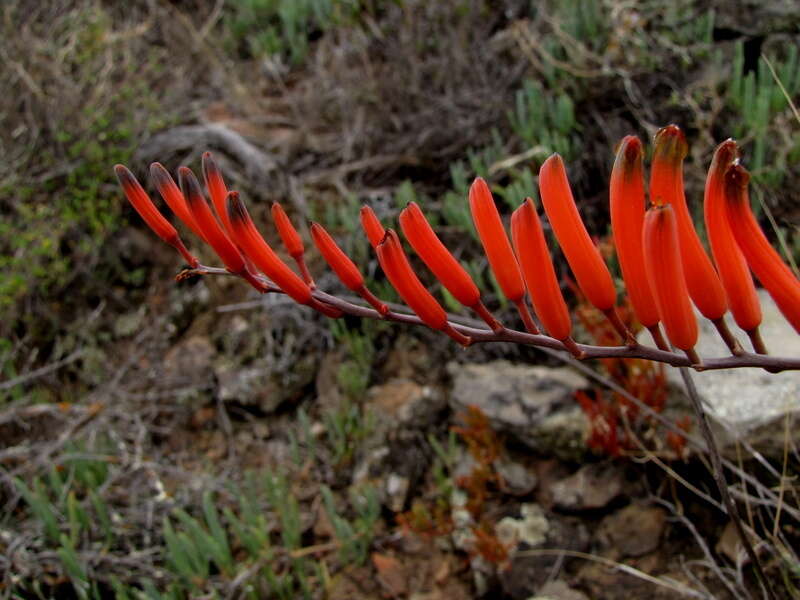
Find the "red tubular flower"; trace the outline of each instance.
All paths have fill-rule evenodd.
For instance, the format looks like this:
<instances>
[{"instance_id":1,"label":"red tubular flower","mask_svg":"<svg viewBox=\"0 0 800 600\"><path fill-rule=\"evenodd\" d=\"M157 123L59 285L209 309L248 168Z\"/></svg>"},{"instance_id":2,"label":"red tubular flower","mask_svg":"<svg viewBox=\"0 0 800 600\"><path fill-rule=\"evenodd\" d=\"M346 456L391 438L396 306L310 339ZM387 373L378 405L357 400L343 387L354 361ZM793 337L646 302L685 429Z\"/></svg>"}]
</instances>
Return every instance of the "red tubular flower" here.
<instances>
[{"instance_id":1,"label":"red tubular flower","mask_svg":"<svg viewBox=\"0 0 800 600\"><path fill-rule=\"evenodd\" d=\"M367 206L362 206L360 213L360 218L363 229L373 249L377 249L378 244L383 240L385 234L385 230L371 207Z\"/></svg>"},{"instance_id":2,"label":"red tubular flower","mask_svg":"<svg viewBox=\"0 0 800 600\"><path fill-rule=\"evenodd\" d=\"M669 340L677 347L685 351L694 364L699 361L693 351L698 335L698 327L689 296L680 255L676 216L673 207L668 203L648 210L645 219L643 233L643 243L647 277Z\"/></svg>"},{"instance_id":3,"label":"red tubular flower","mask_svg":"<svg viewBox=\"0 0 800 600\"><path fill-rule=\"evenodd\" d=\"M220 170L215 160L210 152L204 152L202 156L202 167L206 188L212 201L215 211L221 222L226 233L231 234L231 230L230 221L228 217L225 204L228 191Z\"/></svg>"},{"instance_id":4,"label":"red tubular flower","mask_svg":"<svg viewBox=\"0 0 800 600\"><path fill-rule=\"evenodd\" d=\"M389 229L376 248L381 267L393 286L404 301L424 323L433 329L444 332L456 341L465 346L470 344L470 338L458 332L448 322L446 312L419 280L413 270L403 249L399 238L393 230Z\"/></svg>"},{"instance_id":5,"label":"red tubular flower","mask_svg":"<svg viewBox=\"0 0 800 600\"><path fill-rule=\"evenodd\" d=\"M414 250L442 284L461 304L476 311L494 330L502 329L502 325L490 314L481 301L479 289L466 271L444 245L433 230L416 202L410 202L400 214L399 221L403 232Z\"/></svg>"},{"instance_id":6,"label":"red tubular flower","mask_svg":"<svg viewBox=\"0 0 800 600\"><path fill-rule=\"evenodd\" d=\"M278 256L258 232L244 204L236 191L228 192L226 203L228 216L232 228L233 238L237 245L243 249L247 255L260 270L289 296L300 304L309 304L312 299L310 287L298 277Z\"/></svg>"},{"instance_id":7,"label":"red tubular flower","mask_svg":"<svg viewBox=\"0 0 800 600\"><path fill-rule=\"evenodd\" d=\"M280 204L276 202L272 205L271 211L272 217L285 248L289 254L296 262L303 278L309 286L313 289L315 286L313 279L306 265L304 258L304 245L299 234L291 222L288 216Z\"/></svg>"},{"instance_id":8,"label":"red tubular flower","mask_svg":"<svg viewBox=\"0 0 800 600\"><path fill-rule=\"evenodd\" d=\"M658 310L647 280L642 245L642 231L644 222L645 206L643 162L643 153L641 141L636 136L626 136L620 144L611 174L610 189L610 212L613 237L624 281L637 318L642 325L648 328L657 324L659 320Z\"/></svg>"},{"instance_id":9,"label":"red tubular flower","mask_svg":"<svg viewBox=\"0 0 800 600\"><path fill-rule=\"evenodd\" d=\"M562 341L574 355L583 355L571 339L571 320L553 266L539 217L532 199L527 198L520 207L515 210L511 219L511 231L514 248L537 316L550 336Z\"/></svg>"},{"instance_id":10,"label":"red tubular flower","mask_svg":"<svg viewBox=\"0 0 800 600\"><path fill-rule=\"evenodd\" d=\"M683 160L688 152L688 146L681 130L675 125L668 125L657 132L654 142L655 146L651 169L650 190L650 201L657 206L667 203L672 205L677 223L681 257L688 290L693 302L704 316L713 321L720 321L727 310L727 301L725 291L718 275L703 247L694 227L685 199L682 169Z\"/></svg>"},{"instance_id":11,"label":"red tubular flower","mask_svg":"<svg viewBox=\"0 0 800 600\"><path fill-rule=\"evenodd\" d=\"M362 274L353 262L341 249L330 234L318 223L311 223L311 237L324 259L344 285L351 290L357 293L371 304L382 316L388 313L388 307L377 298L366 288Z\"/></svg>"},{"instance_id":12,"label":"red tubular flower","mask_svg":"<svg viewBox=\"0 0 800 600\"><path fill-rule=\"evenodd\" d=\"M186 225L202 240L208 242L202 229L197 222L188 205L184 196L167 170L159 162L155 162L150 165L150 175L159 193L170 208L179 218Z\"/></svg>"},{"instance_id":13,"label":"red tubular flower","mask_svg":"<svg viewBox=\"0 0 800 600\"><path fill-rule=\"evenodd\" d=\"M542 202L552 228L578 284L581 290L591 304L604 313L620 336L629 344L635 344L636 340L621 321L616 311L616 290L609 271L599 251L592 241L583 223L574 201L564 165L560 155L554 154L545 161L540 170L539 177L539 185Z\"/></svg>"},{"instance_id":14,"label":"red tubular flower","mask_svg":"<svg viewBox=\"0 0 800 600\"><path fill-rule=\"evenodd\" d=\"M749 173L739 164L730 165L724 175L726 189L725 198L727 218L738 245L745 257L749 266L770 294L785 317L800 334L800 282L772 247L757 222L750 208L748 191Z\"/></svg>"},{"instance_id":15,"label":"red tubular flower","mask_svg":"<svg viewBox=\"0 0 800 600\"><path fill-rule=\"evenodd\" d=\"M472 219L494 275L505 296L516 305L526 327L530 333L538 334L539 330L533 321L524 302L525 288L521 272L490 190L484 179L477 177L469 189L469 201Z\"/></svg>"},{"instance_id":16,"label":"red tubular flower","mask_svg":"<svg viewBox=\"0 0 800 600\"><path fill-rule=\"evenodd\" d=\"M752 337L758 338L756 331L762 320L761 308L750 271L742 253L737 244L726 215L726 194L733 193L735 197L747 192L745 187L744 192L735 185L725 186L725 172L736 160L738 152L736 142L730 139L720 144L715 151L707 177L704 196L704 214L707 232L713 256L735 320L739 326Z\"/></svg>"},{"instance_id":17,"label":"red tubular flower","mask_svg":"<svg viewBox=\"0 0 800 600\"><path fill-rule=\"evenodd\" d=\"M124 165L118 164L113 168L126 197L134 208L148 225L162 240L176 248L191 267L196 268L199 264L198 260L187 250L175 228L164 218L152 202L147 194L131 172Z\"/></svg>"}]
</instances>

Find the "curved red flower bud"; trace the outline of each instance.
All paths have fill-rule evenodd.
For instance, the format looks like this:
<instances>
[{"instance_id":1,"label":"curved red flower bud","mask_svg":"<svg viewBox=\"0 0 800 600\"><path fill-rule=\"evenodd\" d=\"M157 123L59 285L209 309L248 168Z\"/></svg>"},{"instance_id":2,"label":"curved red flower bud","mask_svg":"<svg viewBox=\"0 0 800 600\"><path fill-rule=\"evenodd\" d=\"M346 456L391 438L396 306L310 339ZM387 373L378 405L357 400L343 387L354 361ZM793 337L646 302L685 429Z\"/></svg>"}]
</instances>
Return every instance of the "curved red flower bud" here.
<instances>
[{"instance_id":1,"label":"curved red flower bud","mask_svg":"<svg viewBox=\"0 0 800 600\"><path fill-rule=\"evenodd\" d=\"M447 334L462 345L469 345L470 339L452 328L448 322L446 312L425 287L414 272L402 247L400 240L395 231L388 229L384 237L376 248L380 265L392 285L404 301L424 323L433 329L441 331Z\"/></svg>"},{"instance_id":2,"label":"curved red flower bud","mask_svg":"<svg viewBox=\"0 0 800 600\"><path fill-rule=\"evenodd\" d=\"M344 285L351 290L357 293L370 303L382 316L388 313L389 308L370 292L365 286L362 274L350 258L341 249L330 234L318 223L311 223L311 237L326 262L333 270Z\"/></svg>"},{"instance_id":3,"label":"curved red flower bud","mask_svg":"<svg viewBox=\"0 0 800 600\"><path fill-rule=\"evenodd\" d=\"M669 340L677 347L687 352L693 361L697 362L696 357L692 356L698 335L698 326L689 296L680 255L677 222L672 204L664 204L646 211L643 233L644 254L648 280Z\"/></svg>"},{"instance_id":4,"label":"curved red flower bud","mask_svg":"<svg viewBox=\"0 0 800 600\"><path fill-rule=\"evenodd\" d=\"M625 285L637 318L642 325L647 328L657 326L659 319L658 309L647 279L642 243L642 235L645 211L645 202L642 143L636 136L626 136L620 144L611 174L610 189L610 209L612 233Z\"/></svg>"},{"instance_id":5,"label":"curved red flower bud","mask_svg":"<svg viewBox=\"0 0 800 600\"><path fill-rule=\"evenodd\" d=\"M127 199L147 224L162 240L176 248L191 267L196 268L200 262L188 251L179 236L177 231L161 214L152 202L147 194L131 172L124 165L118 164L113 169Z\"/></svg>"},{"instance_id":6,"label":"curved red flower bud","mask_svg":"<svg viewBox=\"0 0 800 600\"><path fill-rule=\"evenodd\" d=\"M205 184L216 213L220 220L226 233L230 234L231 228L227 213L225 204L228 191L220 170L211 153L207 151L202 154L202 168Z\"/></svg>"},{"instance_id":7,"label":"curved red flower bud","mask_svg":"<svg viewBox=\"0 0 800 600\"><path fill-rule=\"evenodd\" d=\"M477 312L493 330L498 331L503 327L491 314L481 301L479 289L467 272L444 245L433 230L420 208L415 202L410 202L400 214L399 221L404 234L415 251L446 289L463 305Z\"/></svg>"},{"instance_id":8,"label":"curved red flower bud","mask_svg":"<svg viewBox=\"0 0 800 600\"><path fill-rule=\"evenodd\" d=\"M491 268L504 295L512 302L521 303L525 294L525 288L521 272L490 190L484 179L477 177L469 189L469 203L473 221L489 262Z\"/></svg>"},{"instance_id":9,"label":"curved red flower bud","mask_svg":"<svg viewBox=\"0 0 800 600\"><path fill-rule=\"evenodd\" d=\"M616 302L616 291L609 271L599 251L592 241L581 219L574 201L563 162L559 154L554 154L545 161L540 170L539 177L540 191L543 205L555 235L580 288L590 303L600 310L606 312L613 310Z\"/></svg>"},{"instance_id":10,"label":"curved red flower bud","mask_svg":"<svg viewBox=\"0 0 800 600\"><path fill-rule=\"evenodd\" d=\"M675 125L670 125L661 129L655 136L650 183L650 199L653 205L658 206L666 203L672 205L677 223L681 257L688 290L693 302L704 316L713 321L720 321L727 310L727 300L724 288L716 271L702 245L694 227L685 199L682 169L683 161L688 152L688 146L681 130Z\"/></svg>"},{"instance_id":11,"label":"curved red flower bud","mask_svg":"<svg viewBox=\"0 0 800 600\"><path fill-rule=\"evenodd\" d=\"M463 305L473 310L495 331L500 331L503 327L484 305L478 287L466 271L445 246L436 234L416 202L411 202L400 212L400 225L408 241L425 264L448 291Z\"/></svg>"},{"instance_id":12,"label":"curved red flower bud","mask_svg":"<svg viewBox=\"0 0 800 600\"><path fill-rule=\"evenodd\" d=\"M738 150L735 140L730 139L721 143L715 151L707 177L704 196L704 218L712 253L735 321L744 331L751 333L761 324L762 312L751 274L743 255L737 244L726 215L726 194L746 194L746 189L742 190L735 185L725 186L725 171L737 160Z\"/></svg>"},{"instance_id":13,"label":"curved red flower bud","mask_svg":"<svg viewBox=\"0 0 800 600\"><path fill-rule=\"evenodd\" d=\"M289 296L300 304L310 304L313 300L309 286L284 263L263 238L256 228L244 204L236 191L230 191L227 196L226 205L235 243L242 248L251 261L270 279Z\"/></svg>"},{"instance_id":14,"label":"curved red flower bud","mask_svg":"<svg viewBox=\"0 0 800 600\"><path fill-rule=\"evenodd\" d=\"M275 202L272 206L271 211L272 217L284 246L289 254L296 262L303 278L312 288L315 287L314 282L304 260L304 245L300 236L283 208L279 203Z\"/></svg>"},{"instance_id":15,"label":"curved red flower bud","mask_svg":"<svg viewBox=\"0 0 800 600\"><path fill-rule=\"evenodd\" d=\"M571 336L571 320L553 266L539 217L532 199L528 198L513 213L511 219L511 231L514 248L537 316L550 336L563 341Z\"/></svg>"},{"instance_id":16,"label":"curved red flower bud","mask_svg":"<svg viewBox=\"0 0 800 600\"><path fill-rule=\"evenodd\" d=\"M728 220L737 243L745 257L749 266L764 287L768 291L787 320L800 334L800 283L791 270L781 259L779 254L773 248L759 226L750 208L747 186L749 182L749 174L741 165L735 164L729 167L724 176L726 189L725 198Z\"/></svg>"},{"instance_id":17,"label":"curved red flower bud","mask_svg":"<svg viewBox=\"0 0 800 600\"><path fill-rule=\"evenodd\" d=\"M150 165L150 175L159 193L170 208L179 218L186 225L202 240L208 242L202 229L197 222L188 205L187 201L169 173L160 163L155 162Z\"/></svg>"},{"instance_id":18,"label":"curved red flower bud","mask_svg":"<svg viewBox=\"0 0 800 600\"><path fill-rule=\"evenodd\" d=\"M378 244L383 240L385 234L385 230L379 220L373 209L368 206L363 206L360 210L360 220L364 231L373 249L377 249Z\"/></svg>"},{"instance_id":19,"label":"curved red flower bud","mask_svg":"<svg viewBox=\"0 0 800 600\"><path fill-rule=\"evenodd\" d=\"M399 221L403 232L412 247L426 265L453 296L464 306L471 307L477 304L480 300L480 291L470 276L444 245L433 230L418 205L411 201L400 214Z\"/></svg>"}]
</instances>

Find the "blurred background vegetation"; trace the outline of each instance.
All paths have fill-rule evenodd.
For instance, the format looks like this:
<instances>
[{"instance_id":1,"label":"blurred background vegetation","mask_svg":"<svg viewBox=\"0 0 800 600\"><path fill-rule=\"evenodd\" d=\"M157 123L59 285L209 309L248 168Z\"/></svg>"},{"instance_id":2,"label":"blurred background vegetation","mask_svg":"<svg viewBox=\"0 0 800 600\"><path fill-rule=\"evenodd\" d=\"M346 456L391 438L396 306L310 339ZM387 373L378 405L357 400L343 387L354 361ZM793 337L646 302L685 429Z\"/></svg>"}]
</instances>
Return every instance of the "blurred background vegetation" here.
<instances>
[{"instance_id":1,"label":"blurred background vegetation","mask_svg":"<svg viewBox=\"0 0 800 600\"><path fill-rule=\"evenodd\" d=\"M275 298L264 311L244 286L227 281L173 283L180 264L123 201L110 167L124 162L144 180L149 162L198 167L201 151L213 150L231 186L242 191L262 223L271 201L282 201L297 222L315 218L330 228L371 276L381 297L392 298L358 230L358 207L366 201L388 223L409 200L417 200L487 293L493 290L464 199L473 176L486 176L507 212L535 190L538 166L552 151L563 154L587 226L599 239L608 234L607 184L616 142L630 132L647 139L664 123L681 124L691 145L685 173L689 204L698 211L705 171L716 143L732 135L741 142L762 216L790 255L800 257L800 135L785 96L800 96L800 9L792 2L681 0L673 2L468 0L179 0L57 0L35 3L11 0L0 5L0 406L3 519L0 534L0 597L175 597L259 596L268 587L279 598L311 597L332 566L304 555L296 492L288 493L285 472L231 451L207 454L239 425L263 421L268 409L246 407L234 392L232 409L222 410L224 375L252 368L281 407L319 396L319 361L333 368L332 382L344 400L302 412L291 446L296 465L346 465L372 425L361 402L368 387L386 376L398 347L412 357L421 343L444 364L455 351L422 332L410 333L372 323L326 323ZM321 493L343 563L365 560L379 511L368 490L352 489L341 497ZM502 347L478 350L479 356L537 356L533 350ZM281 523L282 539L265 534L265 509ZM26 553L26 569L10 559L11 540ZM313 258L320 284L336 291L336 284ZM319 418L326 432L319 440L308 421ZM505 311L500 294L489 294L490 308ZM323 480L334 489L344 487L330 472ZM193 239L191 247L213 263Z\"/></svg>"}]
</instances>

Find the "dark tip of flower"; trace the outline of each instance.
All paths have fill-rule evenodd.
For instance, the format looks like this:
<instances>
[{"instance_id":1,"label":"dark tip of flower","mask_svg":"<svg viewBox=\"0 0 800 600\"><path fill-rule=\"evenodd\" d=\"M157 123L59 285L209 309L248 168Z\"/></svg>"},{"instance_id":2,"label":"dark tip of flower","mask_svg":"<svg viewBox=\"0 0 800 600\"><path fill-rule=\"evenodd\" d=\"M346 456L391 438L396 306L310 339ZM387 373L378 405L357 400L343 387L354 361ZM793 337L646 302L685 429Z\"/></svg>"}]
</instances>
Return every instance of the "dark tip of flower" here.
<instances>
[{"instance_id":1,"label":"dark tip of flower","mask_svg":"<svg viewBox=\"0 0 800 600\"><path fill-rule=\"evenodd\" d=\"M243 222L247 221L249 216L243 203L240 199L238 191L231 191L227 193L226 204L229 216L233 219Z\"/></svg>"},{"instance_id":2,"label":"dark tip of flower","mask_svg":"<svg viewBox=\"0 0 800 600\"><path fill-rule=\"evenodd\" d=\"M132 184L135 180L135 178L128 168L121 164L115 164L114 169L115 173L121 185L123 186Z\"/></svg>"},{"instance_id":3,"label":"dark tip of flower","mask_svg":"<svg viewBox=\"0 0 800 600\"><path fill-rule=\"evenodd\" d=\"M191 204L204 201L200 185L194 173L187 166L182 166L178 170L180 188L187 201Z\"/></svg>"},{"instance_id":4,"label":"dark tip of flower","mask_svg":"<svg viewBox=\"0 0 800 600\"><path fill-rule=\"evenodd\" d=\"M621 147L623 148L626 161L633 162L642 156L642 144L637 136L626 136L621 143Z\"/></svg>"},{"instance_id":5,"label":"dark tip of flower","mask_svg":"<svg viewBox=\"0 0 800 600\"><path fill-rule=\"evenodd\" d=\"M750 176L749 172L740 164L738 162L734 162L729 166L725 172L725 186L732 191L744 188L749 184Z\"/></svg>"},{"instance_id":6,"label":"dark tip of flower","mask_svg":"<svg viewBox=\"0 0 800 600\"><path fill-rule=\"evenodd\" d=\"M387 228L384 232L383 236L377 245L381 246L388 242L390 238L392 233L394 233L393 230Z\"/></svg>"},{"instance_id":7,"label":"dark tip of flower","mask_svg":"<svg viewBox=\"0 0 800 600\"><path fill-rule=\"evenodd\" d=\"M728 138L719 145L716 150L714 156L717 166L725 168L739 156L739 149L736 141L731 138Z\"/></svg>"},{"instance_id":8,"label":"dark tip of flower","mask_svg":"<svg viewBox=\"0 0 800 600\"><path fill-rule=\"evenodd\" d=\"M662 128L655 134L654 141L655 147L654 158L664 158L679 161L684 159L688 153L688 145L684 133L677 125L671 124Z\"/></svg>"}]
</instances>

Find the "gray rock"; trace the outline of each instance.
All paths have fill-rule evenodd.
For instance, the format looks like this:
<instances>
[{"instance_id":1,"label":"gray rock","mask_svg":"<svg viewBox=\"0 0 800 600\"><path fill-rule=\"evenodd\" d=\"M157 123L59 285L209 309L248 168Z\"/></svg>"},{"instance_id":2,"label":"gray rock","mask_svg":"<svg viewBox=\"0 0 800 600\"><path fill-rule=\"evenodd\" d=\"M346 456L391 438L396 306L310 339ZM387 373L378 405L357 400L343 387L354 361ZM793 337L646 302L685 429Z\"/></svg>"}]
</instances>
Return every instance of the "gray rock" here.
<instances>
[{"instance_id":1,"label":"gray rock","mask_svg":"<svg viewBox=\"0 0 800 600\"><path fill-rule=\"evenodd\" d=\"M604 518L597 529L597 539L601 546L609 550L615 557L638 557L654 551L659 545L661 536L664 530L666 522L666 514L663 508L633 503Z\"/></svg>"},{"instance_id":2,"label":"gray rock","mask_svg":"<svg viewBox=\"0 0 800 600\"><path fill-rule=\"evenodd\" d=\"M454 381L449 403L454 411L462 411L472 405L478 407L490 420L495 429L509 433L531 449L565 459L578 459L586 453L585 438L589 423L574 398L575 391L587 387L588 383L583 377L566 368L552 368L512 364L506 361L500 360L485 364L449 364L448 369Z\"/></svg>"},{"instance_id":3,"label":"gray rock","mask_svg":"<svg viewBox=\"0 0 800 600\"><path fill-rule=\"evenodd\" d=\"M582 467L576 472L552 485L551 492L554 504L559 508L567 510L590 510L604 507L622 492L625 481L624 474L621 468L612 463L590 463Z\"/></svg>"},{"instance_id":4,"label":"gray rock","mask_svg":"<svg viewBox=\"0 0 800 600\"><path fill-rule=\"evenodd\" d=\"M783 449L783 421L786 416L800 414L800 370L773 374L754 367L691 373L695 384L713 422L718 442L724 447L733 448L737 440L746 441L768 456L781 456ZM783 317L767 293L759 289L763 318L761 333L768 350L777 355L793 357L800 356L800 338ZM700 335L696 350L701 357L718 357L730 354L710 321L699 317ZM677 369L667 368L667 379L677 392L683 393L683 382ZM749 341L728 316L726 320L743 346L749 350ZM800 419L793 418L792 436L800 435Z\"/></svg>"},{"instance_id":5,"label":"gray rock","mask_svg":"<svg viewBox=\"0 0 800 600\"><path fill-rule=\"evenodd\" d=\"M569 587L567 583L562 580L556 580L545 584L536 594L528 600L588 600L588 597L583 593Z\"/></svg>"},{"instance_id":6,"label":"gray rock","mask_svg":"<svg viewBox=\"0 0 800 600\"><path fill-rule=\"evenodd\" d=\"M273 413L282 403L298 399L302 394L304 389L313 381L315 359L313 355L303 356L288 371L278 373L268 367L256 366L241 366L227 359L219 361L213 370L217 378L219 398L225 402L238 402L242 404L255 406L265 413Z\"/></svg>"},{"instance_id":7,"label":"gray rock","mask_svg":"<svg viewBox=\"0 0 800 600\"><path fill-rule=\"evenodd\" d=\"M195 335L182 340L167 351L164 360L164 370L172 385L178 386L182 385L192 389L212 387L213 381L212 361L216 353L215 348L207 336Z\"/></svg>"},{"instance_id":8,"label":"gray rock","mask_svg":"<svg viewBox=\"0 0 800 600\"><path fill-rule=\"evenodd\" d=\"M370 406L377 414L381 423L385 423L393 427L400 426L425 427L434 422L436 417L446 406L443 396L436 388L427 385L423 386L407 379L395 379L384 384L371 387L367 393Z\"/></svg>"},{"instance_id":9,"label":"gray rock","mask_svg":"<svg viewBox=\"0 0 800 600\"><path fill-rule=\"evenodd\" d=\"M522 464L517 462L512 461L509 457L504 456L492 462L495 470L500 477L500 485L502 490L507 493L517 496L524 496L533 491L538 482L536 474Z\"/></svg>"}]
</instances>

